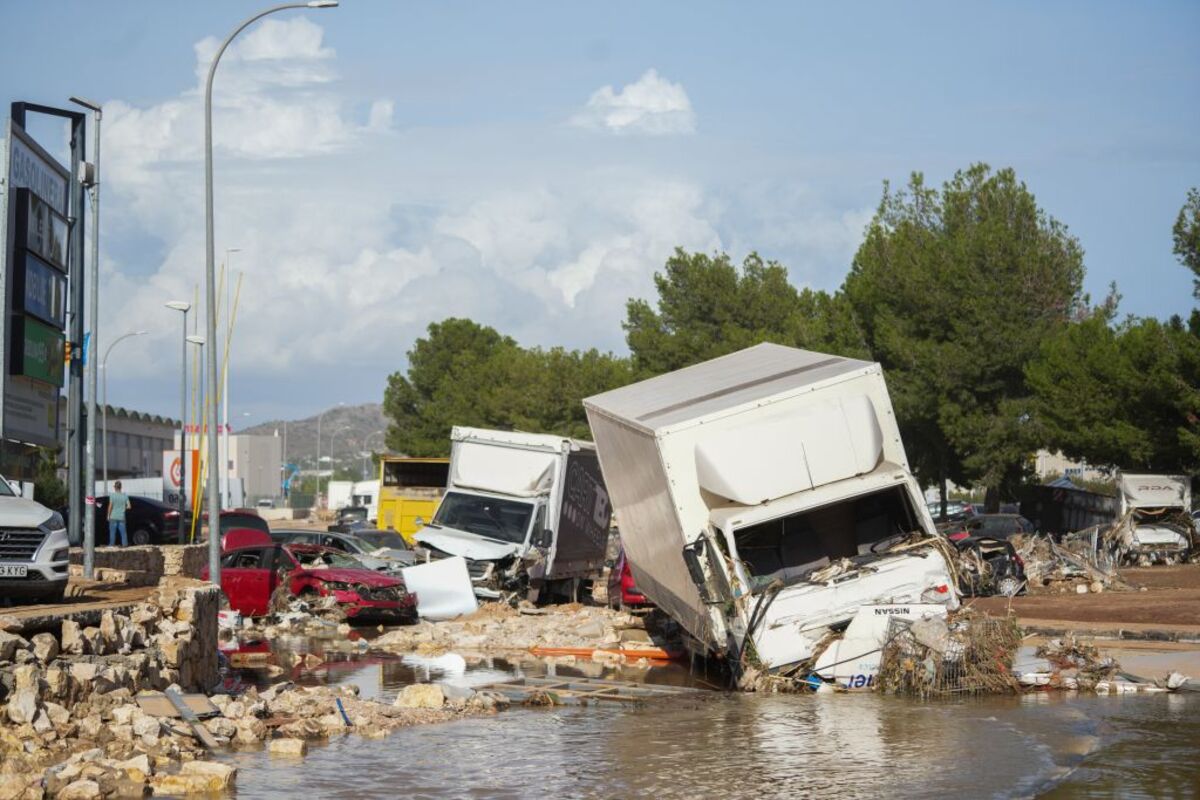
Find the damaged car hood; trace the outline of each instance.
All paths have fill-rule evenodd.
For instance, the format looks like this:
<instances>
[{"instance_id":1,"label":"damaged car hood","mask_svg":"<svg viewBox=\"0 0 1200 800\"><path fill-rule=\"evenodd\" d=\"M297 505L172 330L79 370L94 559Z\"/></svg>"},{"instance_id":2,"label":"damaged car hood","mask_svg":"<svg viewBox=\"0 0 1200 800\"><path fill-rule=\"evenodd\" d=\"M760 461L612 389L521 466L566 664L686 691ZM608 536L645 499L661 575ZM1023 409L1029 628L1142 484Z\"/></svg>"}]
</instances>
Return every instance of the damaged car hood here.
<instances>
[{"instance_id":1,"label":"damaged car hood","mask_svg":"<svg viewBox=\"0 0 1200 800\"><path fill-rule=\"evenodd\" d=\"M323 581L339 583L356 584L362 584L374 588L384 588L403 584L403 580L366 569L340 568L303 569L304 574Z\"/></svg>"},{"instance_id":2,"label":"damaged car hood","mask_svg":"<svg viewBox=\"0 0 1200 800\"><path fill-rule=\"evenodd\" d=\"M521 549L519 544L490 541L453 528L441 527L434 529L427 525L413 536L416 541L454 556L460 556L475 561L496 561L515 556Z\"/></svg>"}]
</instances>

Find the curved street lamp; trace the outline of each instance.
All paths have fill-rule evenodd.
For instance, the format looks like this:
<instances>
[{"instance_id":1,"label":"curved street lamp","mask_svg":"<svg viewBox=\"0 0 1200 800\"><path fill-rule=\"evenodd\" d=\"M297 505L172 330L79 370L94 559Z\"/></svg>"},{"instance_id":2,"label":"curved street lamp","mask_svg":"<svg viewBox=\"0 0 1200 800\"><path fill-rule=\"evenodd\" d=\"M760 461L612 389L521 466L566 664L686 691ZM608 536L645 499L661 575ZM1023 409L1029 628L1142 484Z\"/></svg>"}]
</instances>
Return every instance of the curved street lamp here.
<instances>
[{"instance_id":1,"label":"curved street lamp","mask_svg":"<svg viewBox=\"0 0 1200 800\"><path fill-rule=\"evenodd\" d=\"M103 459L103 474L106 494L108 491L108 459L107 412L108 408L107 389L107 360L112 350L119 342L135 336L146 335L149 331L141 330L128 333L116 338L109 344L101 361L99 367L104 374L103 382L102 419Z\"/></svg>"},{"instance_id":2,"label":"curved street lamp","mask_svg":"<svg viewBox=\"0 0 1200 800\"><path fill-rule=\"evenodd\" d=\"M212 90L215 73L221 57L234 38L243 30L256 21L272 13L292 9L337 7L339 0L310 0L310 2L278 5L252 15L240 24L227 36L214 55L207 77L205 93L205 166L206 234L206 333L211 345L208 349L208 396L215 401L218 396L216 297L214 242L212 119ZM210 580L220 586L220 537L217 533L220 508L220 484L218 470L210 468L208 482L210 531L209 536L209 558ZM217 439L214 434L208 440L210 465L217 466L220 457ZM218 403L211 402L208 411L208 424L211 432L218 431Z\"/></svg>"}]
</instances>

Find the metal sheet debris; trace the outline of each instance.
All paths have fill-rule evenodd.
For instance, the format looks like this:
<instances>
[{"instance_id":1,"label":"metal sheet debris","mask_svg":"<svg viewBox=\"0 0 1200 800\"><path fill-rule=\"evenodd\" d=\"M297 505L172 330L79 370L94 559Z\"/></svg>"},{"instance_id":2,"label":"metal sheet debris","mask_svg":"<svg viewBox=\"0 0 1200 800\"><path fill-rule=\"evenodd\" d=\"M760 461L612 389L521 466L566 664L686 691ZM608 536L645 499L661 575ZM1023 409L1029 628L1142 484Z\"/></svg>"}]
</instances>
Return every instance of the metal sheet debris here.
<instances>
[{"instance_id":1,"label":"metal sheet debris","mask_svg":"<svg viewBox=\"0 0 1200 800\"><path fill-rule=\"evenodd\" d=\"M417 609L420 617L431 620L446 620L473 613L479 608L465 558L453 557L402 569L402 574L408 591L417 595Z\"/></svg>"}]
</instances>

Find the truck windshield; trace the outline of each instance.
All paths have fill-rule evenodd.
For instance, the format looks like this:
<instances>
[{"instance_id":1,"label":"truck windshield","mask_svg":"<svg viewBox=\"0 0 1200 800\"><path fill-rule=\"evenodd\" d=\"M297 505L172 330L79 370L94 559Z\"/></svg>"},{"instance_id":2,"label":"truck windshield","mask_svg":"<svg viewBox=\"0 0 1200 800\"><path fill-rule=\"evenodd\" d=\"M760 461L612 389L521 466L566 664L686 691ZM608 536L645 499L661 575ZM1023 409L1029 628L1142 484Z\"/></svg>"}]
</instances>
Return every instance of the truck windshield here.
<instances>
[{"instance_id":1,"label":"truck windshield","mask_svg":"<svg viewBox=\"0 0 1200 800\"><path fill-rule=\"evenodd\" d=\"M804 580L808 574L840 558L873 560L872 546L896 536L921 529L900 486L888 489L735 530L734 537L737 552L749 575L753 590L759 590L778 578L789 584Z\"/></svg>"},{"instance_id":2,"label":"truck windshield","mask_svg":"<svg viewBox=\"0 0 1200 800\"><path fill-rule=\"evenodd\" d=\"M434 517L433 524L458 529L487 538L514 543L524 542L534 507L532 503L454 492L446 494Z\"/></svg>"}]
</instances>

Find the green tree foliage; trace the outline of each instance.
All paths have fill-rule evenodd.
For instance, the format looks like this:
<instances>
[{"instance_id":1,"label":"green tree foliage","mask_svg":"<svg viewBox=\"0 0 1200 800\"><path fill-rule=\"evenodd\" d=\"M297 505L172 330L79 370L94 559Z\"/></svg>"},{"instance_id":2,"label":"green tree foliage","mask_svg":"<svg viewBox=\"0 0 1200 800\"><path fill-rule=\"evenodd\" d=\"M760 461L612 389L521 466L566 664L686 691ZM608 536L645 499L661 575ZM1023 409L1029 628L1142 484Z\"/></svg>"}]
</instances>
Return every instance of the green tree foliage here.
<instances>
[{"instance_id":1,"label":"green tree foliage","mask_svg":"<svg viewBox=\"0 0 1200 800\"><path fill-rule=\"evenodd\" d=\"M1181 262L1195 274L1194 285L1194 296L1200 301L1200 188L1191 188L1188 193L1186 202L1180 211L1173 228L1174 252Z\"/></svg>"},{"instance_id":2,"label":"green tree foliage","mask_svg":"<svg viewBox=\"0 0 1200 800\"><path fill-rule=\"evenodd\" d=\"M663 373L763 342L771 342L846 355L864 355L865 350L844 297L806 289L799 291L789 283L786 268L775 262L765 262L754 252L745 258L739 270L724 253L711 256L677 249L665 264L665 272L654 274L658 297L656 310L644 299L630 299L624 326L636 373L641 377Z\"/></svg>"},{"instance_id":3,"label":"green tree foliage","mask_svg":"<svg viewBox=\"0 0 1200 800\"><path fill-rule=\"evenodd\" d=\"M1037 394L1035 424L1047 444L1073 458L1129 469L1200 472L1200 332L1188 330L1177 317L1165 323L1152 319L1130 319L1114 325L1115 309L1111 304L1049 337L1027 369L1028 381Z\"/></svg>"},{"instance_id":4,"label":"green tree foliage","mask_svg":"<svg viewBox=\"0 0 1200 800\"><path fill-rule=\"evenodd\" d=\"M569 351L562 348L525 348L491 328L463 319L449 319L429 325L427 336L418 340L408 354L408 371L391 374L385 394L384 411L391 419L386 442L390 450L416 456L443 456L448 454L451 426L459 425L553 433L590 439L582 398L630 382L631 373L628 361L595 350Z\"/></svg>"},{"instance_id":5,"label":"green tree foliage","mask_svg":"<svg viewBox=\"0 0 1200 800\"><path fill-rule=\"evenodd\" d=\"M63 481L58 477L58 470L62 467L58 462L58 450L44 447L38 449L38 458L34 478L34 498L40 503L50 508L59 508L67 504L67 488Z\"/></svg>"},{"instance_id":6,"label":"green tree foliage","mask_svg":"<svg viewBox=\"0 0 1200 800\"><path fill-rule=\"evenodd\" d=\"M983 482L994 497L1022 479L1034 442L1027 424L1030 393L1023 369L1045 338L1063 327L1079 307L1084 269L1081 248L1064 226L1040 210L1033 195L1010 168L993 172L987 165L977 164L957 173L938 190L925 185L922 175L914 173L906 189L895 193L887 186L842 290L853 307L870 352L885 368L893 400L915 471L925 481Z\"/></svg>"}]
</instances>

